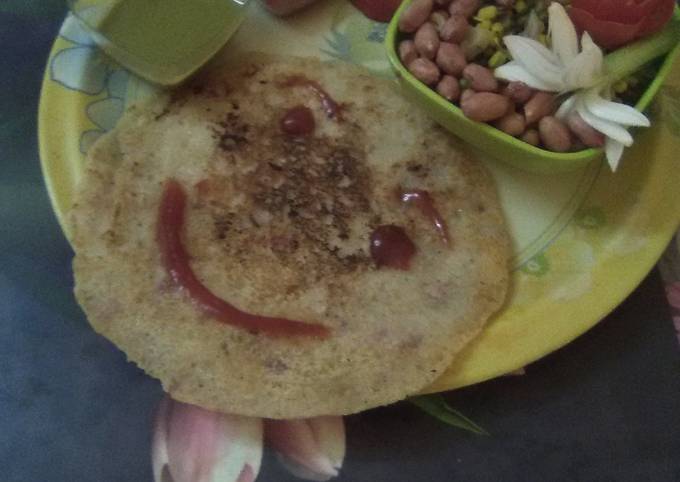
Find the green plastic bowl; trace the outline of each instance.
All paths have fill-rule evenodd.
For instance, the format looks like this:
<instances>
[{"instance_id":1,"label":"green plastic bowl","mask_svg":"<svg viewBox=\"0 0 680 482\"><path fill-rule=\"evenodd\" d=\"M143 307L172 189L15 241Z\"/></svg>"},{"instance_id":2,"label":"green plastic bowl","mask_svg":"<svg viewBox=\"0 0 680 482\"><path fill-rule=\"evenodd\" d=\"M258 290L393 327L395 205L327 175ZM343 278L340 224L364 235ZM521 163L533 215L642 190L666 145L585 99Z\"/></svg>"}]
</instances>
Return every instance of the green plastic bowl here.
<instances>
[{"instance_id":1,"label":"green plastic bowl","mask_svg":"<svg viewBox=\"0 0 680 482\"><path fill-rule=\"evenodd\" d=\"M572 171L583 168L591 162L602 158L604 154L603 149L595 149L591 148L569 153L557 153L533 146L509 135L488 124L472 121L465 116L460 108L445 99L432 89L414 77L401 62L398 55L397 46L403 36L398 30L398 22L401 15L411 0L405 0L394 15L388 27L385 42L388 58L406 96L422 108L437 122L452 133L475 146L486 154L520 169L531 172L548 174ZM657 74L637 103L636 108L641 111L647 108L665 80L680 49L680 44L667 54ZM680 19L680 11L676 6L675 19Z\"/></svg>"}]
</instances>

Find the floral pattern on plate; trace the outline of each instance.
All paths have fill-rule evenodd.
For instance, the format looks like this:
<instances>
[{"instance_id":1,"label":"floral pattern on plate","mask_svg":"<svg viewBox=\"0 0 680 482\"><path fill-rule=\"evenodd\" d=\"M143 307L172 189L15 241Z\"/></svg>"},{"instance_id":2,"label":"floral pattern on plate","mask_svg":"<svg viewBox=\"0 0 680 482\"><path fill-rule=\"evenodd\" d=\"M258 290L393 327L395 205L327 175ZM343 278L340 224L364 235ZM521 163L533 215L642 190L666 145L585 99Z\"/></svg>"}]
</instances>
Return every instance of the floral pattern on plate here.
<instances>
[{"instance_id":1,"label":"floral pattern on plate","mask_svg":"<svg viewBox=\"0 0 680 482\"><path fill-rule=\"evenodd\" d=\"M67 88L95 98L87 105L86 115L95 127L81 132L79 145L81 153L86 153L91 145L104 133L113 128L124 111L127 88L130 74L107 57L95 44L90 34L73 15L68 15L60 31L60 37L70 42L72 46L62 49L53 56L50 62L50 76L53 81Z\"/></svg>"}]
</instances>

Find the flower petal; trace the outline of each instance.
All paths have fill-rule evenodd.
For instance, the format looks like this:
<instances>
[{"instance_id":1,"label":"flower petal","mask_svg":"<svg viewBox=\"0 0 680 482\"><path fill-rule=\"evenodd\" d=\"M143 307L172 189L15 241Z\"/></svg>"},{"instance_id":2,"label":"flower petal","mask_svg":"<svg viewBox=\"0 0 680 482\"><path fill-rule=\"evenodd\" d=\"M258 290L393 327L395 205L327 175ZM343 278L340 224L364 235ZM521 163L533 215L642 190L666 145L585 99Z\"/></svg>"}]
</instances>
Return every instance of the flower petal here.
<instances>
[{"instance_id":1,"label":"flower petal","mask_svg":"<svg viewBox=\"0 0 680 482\"><path fill-rule=\"evenodd\" d=\"M624 128L618 124L605 119L600 118L589 111L582 99L578 99L576 103L576 111L580 114L584 121L609 138L617 141L626 146L632 145L633 139L629 132Z\"/></svg>"},{"instance_id":2,"label":"flower petal","mask_svg":"<svg viewBox=\"0 0 680 482\"><path fill-rule=\"evenodd\" d=\"M638 126L649 127L650 123L649 119L633 107L620 103L609 101L599 96L596 89L590 89L585 94L584 101L588 110L598 117L620 124L628 126Z\"/></svg>"},{"instance_id":3,"label":"flower petal","mask_svg":"<svg viewBox=\"0 0 680 482\"><path fill-rule=\"evenodd\" d=\"M680 310L680 281L675 281L677 282L670 283L666 285L666 292L669 303L673 308Z\"/></svg>"},{"instance_id":4,"label":"flower petal","mask_svg":"<svg viewBox=\"0 0 680 482\"><path fill-rule=\"evenodd\" d=\"M50 67L50 75L51 79L69 89L79 91L89 95L99 94L105 88L108 71L105 58L97 49L87 46L78 46L64 49L58 52L52 59Z\"/></svg>"},{"instance_id":5,"label":"flower petal","mask_svg":"<svg viewBox=\"0 0 680 482\"><path fill-rule=\"evenodd\" d=\"M113 129L122 115L125 107L123 100L111 97L101 100L95 101L87 105L86 110L87 117L101 130L106 131Z\"/></svg>"},{"instance_id":6,"label":"flower petal","mask_svg":"<svg viewBox=\"0 0 680 482\"><path fill-rule=\"evenodd\" d=\"M521 64L528 72L545 83L551 86L551 91L560 91L564 90L563 74L563 67L556 55L539 42L517 35L504 36L503 40L514 60Z\"/></svg>"},{"instance_id":7,"label":"flower petal","mask_svg":"<svg viewBox=\"0 0 680 482\"><path fill-rule=\"evenodd\" d=\"M677 334L677 337L679 343L680 341L680 315L673 315L672 318Z\"/></svg>"},{"instance_id":8,"label":"flower petal","mask_svg":"<svg viewBox=\"0 0 680 482\"><path fill-rule=\"evenodd\" d=\"M263 445L263 424L262 419L228 414L220 414L220 421L219 442L216 462L211 475L210 482L250 482L254 481L259 471L262 457Z\"/></svg>"},{"instance_id":9,"label":"flower petal","mask_svg":"<svg viewBox=\"0 0 680 482\"><path fill-rule=\"evenodd\" d=\"M248 464L245 464L236 482L255 482L257 476L257 472Z\"/></svg>"},{"instance_id":10,"label":"flower petal","mask_svg":"<svg viewBox=\"0 0 680 482\"><path fill-rule=\"evenodd\" d=\"M165 482L169 480L176 482L253 482L259 470L262 453L262 419L256 418L244 417L213 412L191 405L175 401L166 396L158 407L152 450L154 482Z\"/></svg>"},{"instance_id":11,"label":"flower petal","mask_svg":"<svg viewBox=\"0 0 680 482\"><path fill-rule=\"evenodd\" d=\"M605 136L584 121L580 115L576 112L571 112L566 118L566 122L571 132L587 147L603 147L605 140Z\"/></svg>"},{"instance_id":12,"label":"flower petal","mask_svg":"<svg viewBox=\"0 0 680 482\"><path fill-rule=\"evenodd\" d=\"M539 64L545 65L548 70L559 71L561 66L558 56L538 41L517 35L506 35L503 40L514 59L525 65L534 57Z\"/></svg>"},{"instance_id":13,"label":"flower petal","mask_svg":"<svg viewBox=\"0 0 680 482\"><path fill-rule=\"evenodd\" d=\"M515 81L522 82L531 87L538 90L549 91L556 91L555 86L535 76L526 70L523 65L515 61L511 61L495 69L494 74L497 78L508 81Z\"/></svg>"},{"instance_id":14,"label":"flower petal","mask_svg":"<svg viewBox=\"0 0 680 482\"><path fill-rule=\"evenodd\" d=\"M567 65L570 62L578 55L578 39L575 27L563 6L556 2L552 2L548 8L549 20L549 32L552 37L552 49L563 64Z\"/></svg>"},{"instance_id":15,"label":"flower petal","mask_svg":"<svg viewBox=\"0 0 680 482\"><path fill-rule=\"evenodd\" d=\"M170 400L166 397L161 401L156 410L154 425L151 454L152 454L152 466L154 481L159 482L163 480L163 471L167 469L168 462L167 435L167 419Z\"/></svg>"},{"instance_id":16,"label":"flower petal","mask_svg":"<svg viewBox=\"0 0 680 482\"><path fill-rule=\"evenodd\" d=\"M555 117L556 117L562 120L572 111L575 105L577 99L577 95L572 95L563 102L555 113Z\"/></svg>"},{"instance_id":17,"label":"flower petal","mask_svg":"<svg viewBox=\"0 0 680 482\"><path fill-rule=\"evenodd\" d=\"M533 9L530 13L523 32L522 33L523 36L530 38L534 40L538 40L539 36L544 30L544 24Z\"/></svg>"},{"instance_id":18,"label":"flower petal","mask_svg":"<svg viewBox=\"0 0 680 482\"><path fill-rule=\"evenodd\" d=\"M170 473L176 482L202 482L208 480L217 456L219 414L205 410L199 407L171 400L168 413L167 426L167 439Z\"/></svg>"},{"instance_id":19,"label":"flower petal","mask_svg":"<svg viewBox=\"0 0 680 482\"><path fill-rule=\"evenodd\" d=\"M311 480L328 480L337 475L344 456L345 435L341 417L319 417L312 419L274 420L266 420L265 435L268 444L279 453L282 464L296 476Z\"/></svg>"},{"instance_id":20,"label":"flower petal","mask_svg":"<svg viewBox=\"0 0 680 482\"><path fill-rule=\"evenodd\" d=\"M321 416L310 419L309 420L313 433L321 451L327 455L332 464L335 469L339 469L342 467L345 455L346 445L345 431L343 418L338 416Z\"/></svg>"},{"instance_id":21,"label":"flower petal","mask_svg":"<svg viewBox=\"0 0 680 482\"><path fill-rule=\"evenodd\" d=\"M114 71L109 75L107 82L107 89L110 97L113 97L125 100L128 83L130 79L130 73L122 68Z\"/></svg>"},{"instance_id":22,"label":"flower petal","mask_svg":"<svg viewBox=\"0 0 680 482\"><path fill-rule=\"evenodd\" d=\"M624 145L617 141L608 137L605 141L605 151L608 162L612 172L616 171L624 150Z\"/></svg>"},{"instance_id":23,"label":"flower petal","mask_svg":"<svg viewBox=\"0 0 680 482\"><path fill-rule=\"evenodd\" d=\"M592 40L586 31L582 37L582 50L567 66L565 74L565 82L571 88L587 88L593 86L601 77L603 66L603 52Z\"/></svg>"},{"instance_id":24,"label":"flower petal","mask_svg":"<svg viewBox=\"0 0 680 482\"><path fill-rule=\"evenodd\" d=\"M283 456L279 453L277 453L277 458L280 464L291 474L297 478L311 481L326 482L339 474L334 474L320 473L309 469L305 466Z\"/></svg>"},{"instance_id":25,"label":"flower petal","mask_svg":"<svg viewBox=\"0 0 680 482\"><path fill-rule=\"evenodd\" d=\"M90 33L83 25L79 19L74 14L68 14L60 30L59 35L64 38L76 44L83 46L94 46L95 44Z\"/></svg>"}]
</instances>

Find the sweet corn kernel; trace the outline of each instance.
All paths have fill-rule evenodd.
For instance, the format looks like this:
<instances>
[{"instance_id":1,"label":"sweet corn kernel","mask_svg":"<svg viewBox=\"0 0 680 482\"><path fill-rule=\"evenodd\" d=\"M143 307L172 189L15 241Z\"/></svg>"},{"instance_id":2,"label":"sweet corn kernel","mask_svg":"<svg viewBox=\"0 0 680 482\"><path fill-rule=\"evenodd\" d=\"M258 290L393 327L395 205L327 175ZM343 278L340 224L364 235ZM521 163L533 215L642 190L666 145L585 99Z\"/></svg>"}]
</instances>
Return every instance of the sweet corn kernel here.
<instances>
[{"instance_id":1,"label":"sweet corn kernel","mask_svg":"<svg viewBox=\"0 0 680 482\"><path fill-rule=\"evenodd\" d=\"M493 6L486 6L479 9L477 13L476 18L482 21L487 20L491 21L491 20L495 19L498 13L498 7L491 5Z\"/></svg>"},{"instance_id":2,"label":"sweet corn kernel","mask_svg":"<svg viewBox=\"0 0 680 482\"><path fill-rule=\"evenodd\" d=\"M491 68L495 68L500 66L507 62L508 58L507 54L504 52L499 50L494 53L491 57L488 62L488 66Z\"/></svg>"},{"instance_id":3,"label":"sweet corn kernel","mask_svg":"<svg viewBox=\"0 0 680 482\"><path fill-rule=\"evenodd\" d=\"M491 22L488 20L483 20L477 25L481 28L488 31L491 31Z\"/></svg>"},{"instance_id":4,"label":"sweet corn kernel","mask_svg":"<svg viewBox=\"0 0 680 482\"><path fill-rule=\"evenodd\" d=\"M528 6L525 0L517 0L517 1L514 6L514 10L518 13L522 13L526 11L528 7Z\"/></svg>"},{"instance_id":5,"label":"sweet corn kernel","mask_svg":"<svg viewBox=\"0 0 680 482\"><path fill-rule=\"evenodd\" d=\"M625 92L628 88L628 83L624 80L620 80L613 84L613 89L615 93L620 94Z\"/></svg>"},{"instance_id":6,"label":"sweet corn kernel","mask_svg":"<svg viewBox=\"0 0 680 482\"><path fill-rule=\"evenodd\" d=\"M501 35L502 35L504 31L504 27L502 23L498 22L496 22L491 25L491 30L494 34Z\"/></svg>"}]
</instances>

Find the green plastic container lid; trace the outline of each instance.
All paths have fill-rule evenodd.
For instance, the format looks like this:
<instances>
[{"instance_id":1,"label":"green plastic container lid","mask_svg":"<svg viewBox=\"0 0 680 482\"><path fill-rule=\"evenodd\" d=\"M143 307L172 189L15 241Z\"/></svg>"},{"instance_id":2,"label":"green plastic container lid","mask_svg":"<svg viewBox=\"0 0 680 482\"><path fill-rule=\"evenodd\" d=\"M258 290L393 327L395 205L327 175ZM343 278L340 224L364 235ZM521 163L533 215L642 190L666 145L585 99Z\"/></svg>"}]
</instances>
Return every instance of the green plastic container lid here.
<instances>
[{"instance_id":1,"label":"green plastic container lid","mask_svg":"<svg viewBox=\"0 0 680 482\"><path fill-rule=\"evenodd\" d=\"M247 0L69 0L70 9L92 33L95 41L109 55L129 70L152 82L163 85L177 84L185 79L203 65L220 50L237 29L245 17Z\"/></svg>"}]
</instances>

